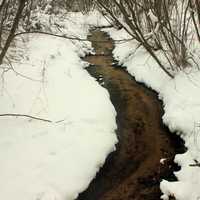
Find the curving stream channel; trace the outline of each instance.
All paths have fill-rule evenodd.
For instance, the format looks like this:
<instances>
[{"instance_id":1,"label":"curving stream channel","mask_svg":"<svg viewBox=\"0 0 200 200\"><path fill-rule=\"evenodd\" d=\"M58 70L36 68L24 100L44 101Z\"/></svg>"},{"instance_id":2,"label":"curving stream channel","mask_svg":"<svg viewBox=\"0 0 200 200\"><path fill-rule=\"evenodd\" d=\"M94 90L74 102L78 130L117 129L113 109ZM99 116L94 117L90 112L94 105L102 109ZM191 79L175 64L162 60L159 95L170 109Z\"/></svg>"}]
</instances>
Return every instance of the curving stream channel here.
<instances>
[{"instance_id":1,"label":"curving stream channel","mask_svg":"<svg viewBox=\"0 0 200 200\"><path fill-rule=\"evenodd\" d=\"M163 126L161 118L163 113L161 103L158 99L156 93L148 89L144 86L136 82L124 69L112 65L114 62L112 55L112 51L114 47L113 41L106 33L97 29L92 31L88 39L91 41L97 55L88 55L83 59L91 64L87 69L91 76L95 77L99 83L109 91L111 100L117 112L117 122L118 128L117 133L119 140L116 151L109 155L104 166L103 166L95 179L91 183L86 191L80 194L77 200L153 200L160 199L161 193L159 189L159 183L163 178L173 180L175 179L171 172L178 170L177 166L173 163L174 154L184 152L182 141L173 134L169 133L168 129ZM160 163L160 158L167 158L165 164ZM96 41L106 41L104 42L94 42Z\"/></svg>"}]
</instances>

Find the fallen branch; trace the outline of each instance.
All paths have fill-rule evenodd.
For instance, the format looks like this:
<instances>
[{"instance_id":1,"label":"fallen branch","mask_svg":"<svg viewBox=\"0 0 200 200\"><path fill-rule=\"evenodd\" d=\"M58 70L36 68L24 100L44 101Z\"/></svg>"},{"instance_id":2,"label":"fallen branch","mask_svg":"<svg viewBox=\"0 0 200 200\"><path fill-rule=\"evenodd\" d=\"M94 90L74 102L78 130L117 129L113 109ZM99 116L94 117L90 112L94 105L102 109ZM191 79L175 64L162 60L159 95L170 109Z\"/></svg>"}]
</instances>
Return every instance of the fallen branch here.
<instances>
[{"instance_id":1,"label":"fallen branch","mask_svg":"<svg viewBox=\"0 0 200 200\"><path fill-rule=\"evenodd\" d=\"M52 123L54 121L52 121L48 119L41 118L32 116L31 115L21 114L15 114L11 113L13 114L0 114L0 117L23 117L32 119L36 120L40 120L40 121Z\"/></svg>"},{"instance_id":2,"label":"fallen branch","mask_svg":"<svg viewBox=\"0 0 200 200\"><path fill-rule=\"evenodd\" d=\"M96 26L93 28L98 29L111 28L115 26L111 25L103 25L101 26Z\"/></svg>"},{"instance_id":3,"label":"fallen branch","mask_svg":"<svg viewBox=\"0 0 200 200\"><path fill-rule=\"evenodd\" d=\"M194 160L195 164L191 164L188 166L195 167L200 167L200 164L196 159Z\"/></svg>"},{"instance_id":4,"label":"fallen branch","mask_svg":"<svg viewBox=\"0 0 200 200\"><path fill-rule=\"evenodd\" d=\"M200 167L200 163L198 164L191 164L188 166L195 167Z\"/></svg>"}]
</instances>

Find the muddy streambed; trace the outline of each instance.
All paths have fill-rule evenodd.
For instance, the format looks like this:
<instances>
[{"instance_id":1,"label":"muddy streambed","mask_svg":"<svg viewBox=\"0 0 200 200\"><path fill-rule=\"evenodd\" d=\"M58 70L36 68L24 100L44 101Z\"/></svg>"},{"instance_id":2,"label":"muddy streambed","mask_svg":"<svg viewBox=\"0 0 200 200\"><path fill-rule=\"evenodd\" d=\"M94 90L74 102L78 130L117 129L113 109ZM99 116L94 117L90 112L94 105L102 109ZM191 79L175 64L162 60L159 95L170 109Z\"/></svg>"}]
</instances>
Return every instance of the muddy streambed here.
<instances>
[{"instance_id":1,"label":"muddy streambed","mask_svg":"<svg viewBox=\"0 0 200 200\"><path fill-rule=\"evenodd\" d=\"M94 30L89 37L96 52L96 55L89 55L83 59L91 64L87 69L90 74L97 79L99 83L109 91L111 100L117 112L117 122L118 128L117 133L119 141L116 151L109 155L104 166L101 169L86 191L80 194L77 200L153 200L160 199L161 191L160 193L159 184L162 179L174 180L173 172L177 167L173 162L174 154L184 152L182 141L173 134L169 133L168 129L163 126L161 118L163 113L161 103L158 99L156 93L139 84L123 69L113 65L112 51L114 47L113 42L106 33L99 30ZM160 164L160 158L167 158L164 165Z\"/></svg>"}]
</instances>

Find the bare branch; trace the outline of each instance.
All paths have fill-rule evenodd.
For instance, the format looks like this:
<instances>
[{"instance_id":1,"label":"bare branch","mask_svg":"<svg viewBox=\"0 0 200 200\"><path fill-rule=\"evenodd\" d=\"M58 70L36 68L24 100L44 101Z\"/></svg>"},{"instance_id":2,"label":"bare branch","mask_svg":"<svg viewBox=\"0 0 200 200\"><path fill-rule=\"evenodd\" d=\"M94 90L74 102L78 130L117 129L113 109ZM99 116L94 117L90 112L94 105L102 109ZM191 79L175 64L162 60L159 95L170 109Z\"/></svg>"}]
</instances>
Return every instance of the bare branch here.
<instances>
[{"instance_id":1,"label":"bare branch","mask_svg":"<svg viewBox=\"0 0 200 200\"><path fill-rule=\"evenodd\" d=\"M17 114L13 113L11 114L0 114L0 117L23 117L32 119L41 121L46 122L52 123L54 121L48 120L50 119L45 119L33 116L24 114Z\"/></svg>"}]
</instances>

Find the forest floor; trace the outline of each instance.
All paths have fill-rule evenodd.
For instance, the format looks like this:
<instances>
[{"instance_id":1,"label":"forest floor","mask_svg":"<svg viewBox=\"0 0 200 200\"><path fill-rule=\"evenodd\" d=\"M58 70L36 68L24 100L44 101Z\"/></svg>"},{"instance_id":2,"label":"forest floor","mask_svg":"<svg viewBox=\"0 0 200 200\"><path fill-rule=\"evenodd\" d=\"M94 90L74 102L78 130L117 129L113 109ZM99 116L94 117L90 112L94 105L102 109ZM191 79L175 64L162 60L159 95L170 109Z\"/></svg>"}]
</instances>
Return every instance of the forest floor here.
<instances>
[{"instance_id":1,"label":"forest floor","mask_svg":"<svg viewBox=\"0 0 200 200\"><path fill-rule=\"evenodd\" d=\"M170 180L175 179L172 172L178 169L173 162L175 154L184 152L182 141L177 137L169 132L167 128L162 123L162 116L163 112L161 103L158 99L156 93L147 88L143 85L136 82L132 76L127 73L124 69L116 65L112 55L112 51L114 47L113 41L106 33L99 30L93 30L89 38L96 53L95 55L88 55L83 59L91 64L87 69L90 74L97 79L99 83L108 90L112 102L117 112L117 122L118 128L117 132L119 143L115 152L109 155L104 166L101 169L86 191L80 194L78 200L128 200L132 199L137 200L152 200L160 199L161 192L159 188L162 178ZM161 159L165 159L164 163L159 162Z\"/></svg>"}]
</instances>

